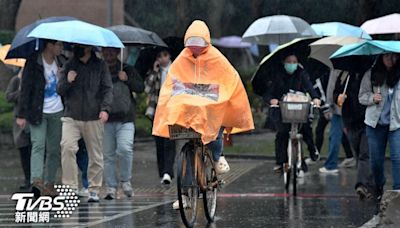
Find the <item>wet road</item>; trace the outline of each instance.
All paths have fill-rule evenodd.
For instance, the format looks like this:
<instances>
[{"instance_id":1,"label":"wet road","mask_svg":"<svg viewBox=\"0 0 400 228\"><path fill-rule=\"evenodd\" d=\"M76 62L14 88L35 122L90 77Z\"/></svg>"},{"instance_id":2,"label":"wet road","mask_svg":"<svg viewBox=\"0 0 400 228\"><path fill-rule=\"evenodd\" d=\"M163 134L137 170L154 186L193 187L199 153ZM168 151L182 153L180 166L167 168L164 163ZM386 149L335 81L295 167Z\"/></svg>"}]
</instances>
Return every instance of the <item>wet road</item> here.
<instances>
[{"instance_id":1,"label":"wet road","mask_svg":"<svg viewBox=\"0 0 400 228\"><path fill-rule=\"evenodd\" d=\"M298 186L298 198L285 194L282 177L275 175L272 170L274 162L266 160L250 160L228 159L231 166L231 172L223 178L228 182L219 194L216 222L208 225L200 206L196 227L308 227L359 227L372 217L374 210L373 202L360 202L354 193L355 169L342 169L338 175L321 175L316 171L323 164L313 165ZM59 219L52 218L49 224L29 224L29 226L38 227L50 226L55 227L150 227L183 227L180 218L179 212L172 209L171 204L176 198L176 192L175 183L168 187L160 186L157 172L155 150L153 141L136 143L133 170L133 184L135 195L132 199L127 199L122 196L116 200L110 201L102 200L100 204L87 204L84 197L81 203L71 218ZM22 227L22 224L15 224L15 201L10 200L11 195L22 180L22 176L17 152L13 150L3 150L0 162L0 226L7 227ZM387 175L389 190L391 177ZM385 170L390 171L388 162Z\"/></svg>"}]
</instances>

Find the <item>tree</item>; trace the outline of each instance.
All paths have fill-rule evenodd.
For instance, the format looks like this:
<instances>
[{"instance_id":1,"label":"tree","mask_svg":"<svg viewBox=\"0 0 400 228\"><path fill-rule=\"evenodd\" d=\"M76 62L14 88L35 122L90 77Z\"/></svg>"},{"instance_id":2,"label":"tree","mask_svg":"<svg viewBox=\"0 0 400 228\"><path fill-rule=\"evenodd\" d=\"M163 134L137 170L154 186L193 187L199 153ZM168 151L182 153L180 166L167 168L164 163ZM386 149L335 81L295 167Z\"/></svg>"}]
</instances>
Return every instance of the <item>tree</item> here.
<instances>
[{"instance_id":1,"label":"tree","mask_svg":"<svg viewBox=\"0 0 400 228\"><path fill-rule=\"evenodd\" d=\"M0 0L0 30L9 30L14 31L15 29L16 20L18 11L21 3L21 0Z\"/></svg>"}]
</instances>

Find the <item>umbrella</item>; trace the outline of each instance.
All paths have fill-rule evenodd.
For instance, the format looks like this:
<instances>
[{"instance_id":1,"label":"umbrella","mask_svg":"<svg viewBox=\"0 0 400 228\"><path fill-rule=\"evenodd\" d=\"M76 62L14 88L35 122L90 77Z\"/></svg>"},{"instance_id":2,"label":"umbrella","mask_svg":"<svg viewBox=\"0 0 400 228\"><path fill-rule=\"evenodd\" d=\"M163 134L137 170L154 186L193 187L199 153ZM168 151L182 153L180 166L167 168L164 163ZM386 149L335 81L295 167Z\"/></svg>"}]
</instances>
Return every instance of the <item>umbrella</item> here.
<instances>
[{"instance_id":1,"label":"umbrella","mask_svg":"<svg viewBox=\"0 0 400 228\"><path fill-rule=\"evenodd\" d=\"M108 27L108 29L115 33L119 38L125 45L136 46L156 46L167 47L166 43L155 33L144 29L125 25L115 25L117 26Z\"/></svg>"},{"instance_id":2,"label":"umbrella","mask_svg":"<svg viewBox=\"0 0 400 228\"><path fill-rule=\"evenodd\" d=\"M81 21L77 20L70 21L66 21L47 23L41 24L34 29L28 36L37 38L46 39L57 40L65 42L87 45L104 47L108 47L123 48L124 46L118 37L111 31L102 27Z\"/></svg>"},{"instance_id":3,"label":"umbrella","mask_svg":"<svg viewBox=\"0 0 400 228\"><path fill-rule=\"evenodd\" d=\"M42 42L32 37L28 37L28 34L35 28L39 25L45 23L61 21L76 20L76 18L72 17L62 16L64 17L51 17L39 20L20 29L14 38L11 44L11 47L6 57L7 59L18 58L26 58L36 51L42 48Z\"/></svg>"},{"instance_id":4,"label":"umbrella","mask_svg":"<svg viewBox=\"0 0 400 228\"><path fill-rule=\"evenodd\" d=\"M370 35L365 31L362 28L355 26L339 22L328 22L324 23L312 24L311 26L314 30L319 36L348 36L361 38L366 39L372 39Z\"/></svg>"},{"instance_id":5,"label":"umbrella","mask_svg":"<svg viewBox=\"0 0 400 228\"><path fill-rule=\"evenodd\" d=\"M356 72L364 72L370 68L376 59L376 55L387 53L400 53L400 41L388 41L371 40L358 43L354 44L346 45L336 51L330 58L332 62L335 69L339 69L344 70Z\"/></svg>"},{"instance_id":6,"label":"umbrella","mask_svg":"<svg viewBox=\"0 0 400 228\"><path fill-rule=\"evenodd\" d=\"M259 95L262 96L267 89L269 84L274 80L275 73L279 70L277 67L282 65L282 59L286 54L291 53L296 53L300 63L306 64L310 50L309 44L318 38L297 38L292 41L282 45L278 46L275 51L269 54L263 58L258 67L251 80L253 87L254 92Z\"/></svg>"},{"instance_id":7,"label":"umbrella","mask_svg":"<svg viewBox=\"0 0 400 228\"><path fill-rule=\"evenodd\" d=\"M316 59L317 60L321 62L327 66L331 68L333 68L332 62L330 61L329 57L337 50L343 46L348 44L359 43L364 41L365 40L359 38L353 37L347 37L329 36L331 37L326 37L318 40L310 44L311 50L310 58Z\"/></svg>"},{"instance_id":8,"label":"umbrella","mask_svg":"<svg viewBox=\"0 0 400 228\"><path fill-rule=\"evenodd\" d=\"M20 67L24 67L25 63L25 59L18 58L16 59L6 59L6 56L9 51L9 50L11 46L12 45L8 44L3 46L0 48L0 59L4 64L16 66Z\"/></svg>"},{"instance_id":9,"label":"umbrella","mask_svg":"<svg viewBox=\"0 0 400 228\"><path fill-rule=\"evenodd\" d=\"M263 45L267 45L275 43L280 44L286 43L296 38L305 37L316 37L317 35L311 27L307 22L300 18L291 16L283 15L274 15L260 18L255 21L249 26L245 32L242 37L243 41Z\"/></svg>"},{"instance_id":10,"label":"umbrella","mask_svg":"<svg viewBox=\"0 0 400 228\"><path fill-rule=\"evenodd\" d=\"M361 26L361 28L365 30L367 33L372 34L391 34L400 33L400 25L399 27L400 21L400 14L396 13L392 14L377 18L364 22Z\"/></svg>"},{"instance_id":11,"label":"umbrella","mask_svg":"<svg viewBox=\"0 0 400 228\"><path fill-rule=\"evenodd\" d=\"M237 36L224 36L226 37L216 38L212 39L212 44L219 47L226 48L249 48L253 45L252 44L247 42L243 42L241 37Z\"/></svg>"}]
</instances>

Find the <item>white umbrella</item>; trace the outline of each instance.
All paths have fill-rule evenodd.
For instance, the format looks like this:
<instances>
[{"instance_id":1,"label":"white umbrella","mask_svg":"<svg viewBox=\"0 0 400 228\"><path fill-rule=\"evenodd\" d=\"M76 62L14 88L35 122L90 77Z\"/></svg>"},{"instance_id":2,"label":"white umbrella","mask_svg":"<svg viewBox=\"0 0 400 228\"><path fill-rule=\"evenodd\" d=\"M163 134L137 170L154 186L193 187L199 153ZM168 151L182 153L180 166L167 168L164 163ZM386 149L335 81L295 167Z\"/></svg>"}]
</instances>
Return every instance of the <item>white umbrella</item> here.
<instances>
[{"instance_id":1,"label":"white umbrella","mask_svg":"<svg viewBox=\"0 0 400 228\"><path fill-rule=\"evenodd\" d=\"M291 41L296 38L307 37L316 37L317 35L311 27L307 22L300 18L291 16L283 15L274 15L260 18L255 21L249 26L245 32L242 37L244 42L249 42L258 44L262 45L277 44L283 44Z\"/></svg>"},{"instance_id":2,"label":"white umbrella","mask_svg":"<svg viewBox=\"0 0 400 228\"><path fill-rule=\"evenodd\" d=\"M355 37L346 37L333 36L329 37L326 37L318 40L310 44L311 50L311 52L310 57L315 59L323 63L328 66L328 67L333 68L332 62L330 61L329 57L337 50L343 46L349 44L358 43L364 41L364 39L362 39Z\"/></svg>"},{"instance_id":3,"label":"white umbrella","mask_svg":"<svg viewBox=\"0 0 400 228\"><path fill-rule=\"evenodd\" d=\"M367 21L362 24L361 27L363 29L369 34L393 34L400 33L400 14L396 13L392 14L373 19Z\"/></svg>"}]
</instances>

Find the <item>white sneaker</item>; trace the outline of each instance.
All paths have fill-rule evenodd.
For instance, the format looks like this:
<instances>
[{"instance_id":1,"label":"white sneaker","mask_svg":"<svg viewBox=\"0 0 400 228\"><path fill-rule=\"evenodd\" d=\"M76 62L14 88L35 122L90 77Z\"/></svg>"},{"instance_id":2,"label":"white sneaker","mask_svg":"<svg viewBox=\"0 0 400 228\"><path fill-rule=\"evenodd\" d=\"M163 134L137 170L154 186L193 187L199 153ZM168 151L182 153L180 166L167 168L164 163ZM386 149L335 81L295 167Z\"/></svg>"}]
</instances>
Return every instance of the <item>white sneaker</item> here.
<instances>
[{"instance_id":1,"label":"white sneaker","mask_svg":"<svg viewBox=\"0 0 400 228\"><path fill-rule=\"evenodd\" d=\"M90 192L89 195L88 201L89 203L93 202L94 203L98 203L100 200L98 194L95 192Z\"/></svg>"},{"instance_id":2,"label":"white sneaker","mask_svg":"<svg viewBox=\"0 0 400 228\"><path fill-rule=\"evenodd\" d=\"M324 167L320 168L319 171L321 173L330 174L334 174L338 173L338 169L327 169Z\"/></svg>"},{"instance_id":3,"label":"white sneaker","mask_svg":"<svg viewBox=\"0 0 400 228\"><path fill-rule=\"evenodd\" d=\"M343 160L338 166L338 167L343 168L351 168L356 166L356 160L353 158L347 158Z\"/></svg>"},{"instance_id":4,"label":"white sneaker","mask_svg":"<svg viewBox=\"0 0 400 228\"><path fill-rule=\"evenodd\" d=\"M127 197L131 197L135 194L133 194L133 190L131 184L131 182L129 181L125 182L122 182L122 188L124 192L124 193Z\"/></svg>"},{"instance_id":5,"label":"white sneaker","mask_svg":"<svg viewBox=\"0 0 400 228\"><path fill-rule=\"evenodd\" d=\"M303 172L305 171L302 170L298 171L297 176L299 178L304 178L305 173Z\"/></svg>"},{"instance_id":6,"label":"white sneaker","mask_svg":"<svg viewBox=\"0 0 400 228\"><path fill-rule=\"evenodd\" d=\"M162 181L161 179L161 184L169 185L170 184L172 180L171 176L167 173L166 172L163 176Z\"/></svg>"},{"instance_id":7,"label":"white sneaker","mask_svg":"<svg viewBox=\"0 0 400 228\"><path fill-rule=\"evenodd\" d=\"M82 197L88 197L89 195L89 190L86 188L82 187L82 188L78 193L79 196Z\"/></svg>"},{"instance_id":8,"label":"white sneaker","mask_svg":"<svg viewBox=\"0 0 400 228\"><path fill-rule=\"evenodd\" d=\"M229 165L226 160L224 156L221 156L218 161L213 165L216 167L214 167L217 174L224 174L230 171L230 169Z\"/></svg>"},{"instance_id":9,"label":"white sneaker","mask_svg":"<svg viewBox=\"0 0 400 228\"><path fill-rule=\"evenodd\" d=\"M106 191L106 196L103 198L107 200L112 200L116 198L116 188L108 187Z\"/></svg>"},{"instance_id":10,"label":"white sneaker","mask_svg":"<svg viewBox=\"0 0 400 228\"><path fill-rule=\"evenodd\" d=\"M182 194L183 206L184 208L188 208L188 202L187 204L188 199L187 201L187 196L183 195ZM179 200L176 200L173 204L172 206L174 210L179 210Z\"/></svg>"},{"instance_id":11,"label":"white sneaker","mask_svg":"<svg viewBox=\"0 0 400 228\"><path fill-rule=\"evenodd\" d=\"M313 165L317 163L317 161L313 161L311 158L307 158L306 160L305 158L305 163L308 165Z\"/></svg>"}]
</instances>

